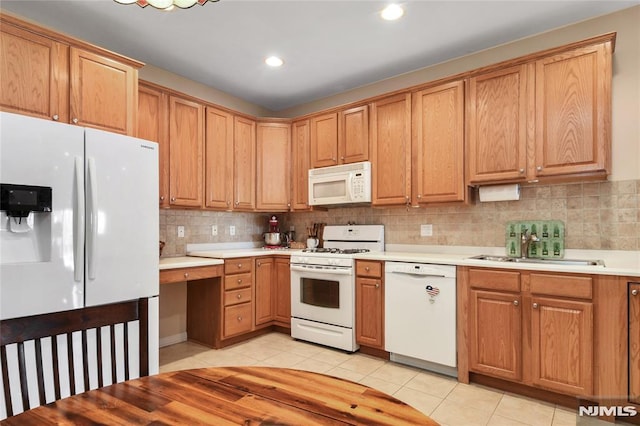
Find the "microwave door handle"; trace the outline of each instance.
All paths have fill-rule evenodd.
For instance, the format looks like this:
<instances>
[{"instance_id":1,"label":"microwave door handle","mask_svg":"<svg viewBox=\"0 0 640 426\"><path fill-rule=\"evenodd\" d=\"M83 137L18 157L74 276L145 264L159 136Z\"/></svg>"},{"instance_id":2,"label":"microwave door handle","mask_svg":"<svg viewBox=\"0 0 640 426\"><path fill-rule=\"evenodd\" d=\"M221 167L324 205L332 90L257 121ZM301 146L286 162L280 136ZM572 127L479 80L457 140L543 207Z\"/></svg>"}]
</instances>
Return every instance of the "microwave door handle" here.
<instances>
[{"instance_id":1,"label":"microwave door handle","mask_svg":"<svg viewBox=\"0 0 640 426\"><path fill-rule=\"evenodd\" d=\"M349 175L347 185L348 200L353 201L354 197L353 198L353 193L352 191L353 187L354 173L349 173Z\"/></svg>"}]
</instances>

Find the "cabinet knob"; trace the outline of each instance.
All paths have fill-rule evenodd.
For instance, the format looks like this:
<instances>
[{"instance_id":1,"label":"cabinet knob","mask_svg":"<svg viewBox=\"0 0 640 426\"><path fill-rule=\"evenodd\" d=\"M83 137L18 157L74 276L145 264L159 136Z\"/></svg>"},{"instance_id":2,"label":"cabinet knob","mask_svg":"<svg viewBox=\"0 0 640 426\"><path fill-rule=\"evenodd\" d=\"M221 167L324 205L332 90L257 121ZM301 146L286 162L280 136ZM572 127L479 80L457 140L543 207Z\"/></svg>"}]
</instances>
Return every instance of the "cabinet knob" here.
<instances>
[{"instance_id":1,"label":"cabinet knob","mask_svg":"<svg viewBox=\"0 0 640 426\"><path fill-rule=\"evenodd\" d=\"M176 199L175 197L171 197L170 202L173 203L177 200Z\"/></svg>"},{"instance_id":2,"label":"cabinet knob","mask_svg":"<svg viewBox=\"0 0 640 426\"><path fill-rule=\"evenodd\" d=\"M520 168L519 171L520 174L524 174L525 170L524 168Z\"/></svg>"},{"instance_id":3,"label":"cabinet knob","mask_svg":"<svg viewBox=\"0 0 640 426\"><path fill-rule=\"evenodd\" d=\"M237 266L239 269L242 268L242 264L240 262Z\"/></svg>"},{"instance_id":4,"label":"cabinet knob","mask_svg":"<svg viewBox=\"0 0 640 426\"><path fill-rule=\"evenodd\" d=\"M242 279L239 279L237 280L238 284L242 284Z\"/></svg>"},{"instance_id":5,"label":"cabinet knob","mask_svg":"<svg viewBox=\"0 0 640 426\"><path fill-rule=\"evenodd\" d=\"M632 296L637 296L639 293L640 292L636 289L635 289L631 291Z\"/></svg>"},{"instance_id":6,"label":"cabinet knob","mask_svg":"<svg viewBox=\"0 0 640 426\"><path fill-rule=\"evenodd\" d=\"M259 267L261 266L261 262L259 260L257 263L258 268Z\"/></svg>"},{"instance_id":7,"label":"cabinet knob","mask_svg":"<svg viewBox=\"0 0 640 426\"><path fill-rule=\"evenodd\" d=\"M541 166L537 166L536 169L538 171L542 171L543 169L543 167Z\"/></svg>"},{"instance_id":8,"label":"cabinet knob","mask_svg":"<svg viewBox=\"0 0 640 426\"><path fill-rule=\"evenodd\" d=\"M341 156L341 160L344 161L345 159L345 157L343 156Z\"/></svg>"},{"instance_id":9,"label":"cabinet knob","mask_svg":"<svg viewBox=\"0 0 640 426\"><path fill-rule=\"evenodd\" d=\"M365 271L369 272L370 271L370 267L367 266L363 269L365 269Z\"/></svg>"},{"instance_id":10,"label":"cabinet knob","mask_svg":"<svg viewBox=\"0 0 640 426\"><path fill-rule=\"evenodd\" d=\"M160 198L160 201L164 201L165 199L164 195L163 197L162 195Z\"/></svg>"},{"instance_id":11,"label":"cabinet knob","mask_svg":"<svg viewBox=\"0 0 640 426\"><path fill-rule=\"evenodd\" d=\"M186 278L190 277L189 276L189 275L186 271L184 274L185 279Z\"/></svg>"},{"instance_id":12,"label":"cabinet knob","mask_svg":"<svg viewBox=\"0 0 640 426\"><path fill-rule=\"evenodd\" d=\"M72 121L75 125L76 124L79 122L78 118L73 118Z\"/></svg>"},{"instance_id":13,"label":"cabinet knob","mask_svg":"<svg viewBox=\"0 0 640 426\"><path fill-rule=\"evenodd\" d=\"M332 157L332 161L335 162L336 162L336 157Z\"/></svg>"},{"instance_id":14,"label":"cabinet knob","mask_svg":"<svg viewBox=\"0 0 640 426\"><path fill-rule=\"evenodd\" d=\"M229 206L230 205L230 201L226 201L226 205Z\"/></svg>"},{"instance_id":15,"label":"cabinet knob","mask_svg":"<svg viewBox=\"0 0 640 426\"><path fill-rule=\"evenodd\" d=\"M59 120L59 116L58 114L54 114L52 117L52 118L54 121L58 121Z\"/></svg>"},{"instance_id":16,"label":"cabinet knob","mask_svg":"<svg viewBox=\"0 0 640 426\"><path fill-rule=\"evenodd\" d=\"M242 320L242 316L238 316L237 318L238 322L241 322Z\"/></svg>"},{"instance_id":17,"label":"cabinet knob","mask_svg":"<svg viewBox=\"0 0 640 426\"><path fill-rule=\"evenodd\" d=\"M241 299L242 295L240 294L238 294L237 297L237 299Z\"/></svg>"},{"instance_id":18,"label":"cabinet knob","mask_svg":"<svg viewBox=\"0 0 640 426\"><path fill-rule=\"evenodd\" d=\"M239 205L239 201L235 201L235 206L238 206Z\"/></svg>"},{"instance_id":19,"label":"cabinet knob","mask_svg":"<svg viewBox=\"0 0 640 426\"><path fill-rule=\"evenodd\" d=\"M514 306L519 306L519 302L518 300L514 300L513 303Z\"/></svg>"},{"instance_id":20,"label":"cabinet knob","mask_svg":"<svg viewBox=\"0 0 640 426\"><path fill-rule=\"evenodd\" d=\"M375 285L376 290L377 289L381 286L377 283Z\"/></svg>"},{"instance_id":21,"label":"cabinet knob","mask_svg":"<svg viewBox=\"0 0 640 426\"><path fill-rule=\"evenodd\" d=\"M417 194L417 198L420 199L421 199L421 194Z\"/></svg>"},{"instance_id":22,"label":"cabinet knob","mask_svg":"<svg viewBox=\"0 0 640 426\"><path fill-rule=\"evenodd\" d=\"M538 304L537 303L533 303L533 308L536 309L538 308Z\"/></svg>"}]
</instances>

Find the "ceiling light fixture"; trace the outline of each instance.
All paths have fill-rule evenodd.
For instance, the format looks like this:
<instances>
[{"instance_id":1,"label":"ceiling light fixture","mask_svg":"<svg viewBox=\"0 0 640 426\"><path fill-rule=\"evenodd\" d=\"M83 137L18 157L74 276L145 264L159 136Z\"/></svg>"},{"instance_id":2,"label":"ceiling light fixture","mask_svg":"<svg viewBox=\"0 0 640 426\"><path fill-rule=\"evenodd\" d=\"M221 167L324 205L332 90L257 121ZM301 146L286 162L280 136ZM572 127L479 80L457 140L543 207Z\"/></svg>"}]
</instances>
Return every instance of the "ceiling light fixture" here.
<instances>
[{"instance_id":1,"label":"ceiling light fixture","mask_svg":"<svg viewBox=\"0 0 640 426\"><path fill-rule=\"evenodd\" d=\"M404 9L400 6L396 4L391 4L386 7L386 8L382 10L381 15L382 18L386 20L396 20L403 16L404 14Z\"/></svg>"},{"instance_id":2,"label":"ceiling light fixture","mask_svg":"<svg viewBox=\"0 0 640 426\"><path fill-rule=\"evenodd\" d=\"M210 1L211 2L216 2L220 0L113 0L116 2L122 4L131 4L135 3L139 6L144 8L149 5L153 6L155 8L163 10L171 10L175 6L184 9L189 8L197 4L203 5Z\"/></svg>"},{"instance_id":3,"label":"ceiling light fixture","mask_svg":"<svg viewBox=\"0 0 640 426\"><path fill-rule=\"evenodd\" d=\"M284 61L280 58L276 56L271 56L267 58L266 57L265 62L266 64L272 67L279 67L283 65Z\"/></svg>"}]
</instances>

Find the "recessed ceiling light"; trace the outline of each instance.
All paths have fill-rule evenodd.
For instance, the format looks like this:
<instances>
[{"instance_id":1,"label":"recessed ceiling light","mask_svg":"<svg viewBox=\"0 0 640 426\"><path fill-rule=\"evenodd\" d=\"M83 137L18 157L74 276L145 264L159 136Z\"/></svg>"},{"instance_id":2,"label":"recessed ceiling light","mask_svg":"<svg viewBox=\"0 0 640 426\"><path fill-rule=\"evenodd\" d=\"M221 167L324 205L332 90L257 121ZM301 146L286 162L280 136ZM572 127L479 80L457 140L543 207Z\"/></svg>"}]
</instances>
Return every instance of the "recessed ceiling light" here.
<instances>
[{"instance_id":1,"label":"recessed ceiling light","mask_svg":"<svg viewBox=\"0 0 640 426\"><path fill-rule=\"evenodd\" d=\"M266 57L265 62L266 64L272 67L279 67L283 65L284 61L280 58L276 56L271 56L267 58Z\"/></svg>"},{"instance_id":2,"label":"recessed ceiling light","mask_svg":"<svg viewBox=\"0 0 640 426\"><path fill-rule=\"evenodd\" d=\"M396 4L391 4L386 7L386 8L382 10L381 15L382 18L386 20L396 20L403 16L404 12L403 8L400 6Z\"/></svg>"}]
</instances>

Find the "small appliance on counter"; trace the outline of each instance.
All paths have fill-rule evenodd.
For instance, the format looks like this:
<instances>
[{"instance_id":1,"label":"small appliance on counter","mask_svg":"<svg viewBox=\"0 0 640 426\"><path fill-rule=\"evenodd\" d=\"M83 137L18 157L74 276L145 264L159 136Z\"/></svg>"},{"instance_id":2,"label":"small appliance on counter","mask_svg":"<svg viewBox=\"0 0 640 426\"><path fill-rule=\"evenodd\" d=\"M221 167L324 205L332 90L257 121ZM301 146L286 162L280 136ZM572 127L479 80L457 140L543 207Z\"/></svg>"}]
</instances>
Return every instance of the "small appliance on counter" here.
<instances>
[{"instance_id":1,"label":"small appliance on counter","mask_svg":"<svg viewBox=\"0 0 640 426\"><path fill-rule=\"evenodd\" d=\"M281 244L282 240L277 217L275 215L271 215L269 222L269 231L264 233L265 248L281 248Z\"/></svg>"}]
</instances>

